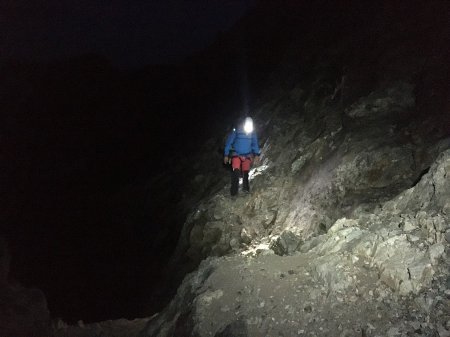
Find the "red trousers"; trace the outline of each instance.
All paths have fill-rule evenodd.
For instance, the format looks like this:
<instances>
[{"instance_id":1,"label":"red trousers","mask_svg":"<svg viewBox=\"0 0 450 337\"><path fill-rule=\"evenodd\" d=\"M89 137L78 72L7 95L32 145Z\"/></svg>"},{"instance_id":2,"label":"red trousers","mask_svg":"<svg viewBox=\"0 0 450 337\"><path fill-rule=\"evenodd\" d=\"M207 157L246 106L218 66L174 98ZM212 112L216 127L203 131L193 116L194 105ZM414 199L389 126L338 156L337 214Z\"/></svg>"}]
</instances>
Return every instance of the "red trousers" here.
<instances>
[{"instance_id":1,"label":"red trousers","mask_svg":"<svg viewBox=\"0 0 450 337\"><path fill-rule=\"evenodd\" d=\"M239 169L237 170L241 170L241 172L249 172L252 160L251 158L243 156L234 156L236 157L232 157L232 169L234 170Z\"/></svg>"}]
</instances>

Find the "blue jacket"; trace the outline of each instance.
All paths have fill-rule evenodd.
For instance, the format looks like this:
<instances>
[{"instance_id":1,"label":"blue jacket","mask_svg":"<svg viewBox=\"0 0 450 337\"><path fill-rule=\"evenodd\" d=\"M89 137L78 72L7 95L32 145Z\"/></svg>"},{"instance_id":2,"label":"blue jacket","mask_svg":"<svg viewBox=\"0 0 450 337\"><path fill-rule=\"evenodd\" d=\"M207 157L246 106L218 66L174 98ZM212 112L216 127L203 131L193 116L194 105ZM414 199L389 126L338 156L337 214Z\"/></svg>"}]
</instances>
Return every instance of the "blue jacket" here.
<instances>
[{"instance_id":1,"label":"blue jacket","mask_svg":"<svg viewBox=\"0 0 450 337\"><path fill-rule=\"evenodd\" d=\"M229 156L232 149L232 155L250 155L248 154L260 155L260 150L256 133L252 132L248 134L242 129L233 129L233 131L228 135L225 146L224 152L224 156Z\"/></svg>"}]
</instances>

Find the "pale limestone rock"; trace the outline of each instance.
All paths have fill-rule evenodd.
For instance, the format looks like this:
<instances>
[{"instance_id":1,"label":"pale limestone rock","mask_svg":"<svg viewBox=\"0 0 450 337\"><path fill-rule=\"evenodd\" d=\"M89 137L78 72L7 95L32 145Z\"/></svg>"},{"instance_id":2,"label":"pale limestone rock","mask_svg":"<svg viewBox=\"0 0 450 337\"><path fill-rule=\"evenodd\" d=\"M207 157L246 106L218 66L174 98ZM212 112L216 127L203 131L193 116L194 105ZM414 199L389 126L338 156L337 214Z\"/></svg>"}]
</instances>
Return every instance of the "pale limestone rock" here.
<instances>
[{"instance_id":1,"label":"pale limestone rock","mask_svg":"<svg viewBox=\"0 0 450 337\"><path fill-rule=\"evenodd\" d=\"M354 254L367 260L368 261L370 261L376 252L378 243L381 241L381 237L368 231L363 231L363 238L360 242L356 243L352 249L353 254Z\"/></svg>"},{"instance_id":2,"label":"pale limestone rock","mask_svg":"<svg viewBox=\"0 0 450 337\"><path fill-rule=\"evenodd\" d=\"M221 298L224 294L222 290L220 289L213 291L207 291L200 295L197 299L197 305L204 306L209 306L215 300L217 300Z\"/></svg>"},{"instance_id":3,"label":"pale limestone rock","mask_svg":"<svg viewBox=\"0 0 450 337\"><path fill-rule=\"evenodd\" d=\"M294 253L299 248L300 242L300 238L296 235L290 231L283 231L280 236L274 238L270 244L270 248L278 255L289 255Z\"/></svg>"},{"instance_id":4,"label":"pale limestone rock","mask_svg":"<svg viewBox=\"0 0 450 337\"><path fill-rule=\"evenodd\" d=\"M330 233L334 233L339 231L345 228L352 227L356 227L358 226L358 222L356 220L344 218L340 218L342 219L338 219L331 227L328 231Z\"/></svg>"},{"instance_id":5,"label":"pale limestone rock","mask_svg":"<svg viewBox=\"0 0 450 337\"><path fill-rule=\"evenodd\" d=\"M252 240L252 238L251 236L245 228L242 228L240 235L242 242L246 244L250 244Z\"/></svg>"},{"instance_id":6,"label":"pale limestone rock","mask_svg":"<svg viewBox=\"0 0 450 337\"><path fill-rule=\"evenodd\" d=\"M438 243L429 247L429 252L430 260L433 265L436 265L441 257L442 257L445 251L445 247L444 244L440 243Z\"/></svg>"},{"instance_id":7,"label":"pale limestone rock","mask_svg":"<svg viewBox=\"0 0 450 337\"><path fill-rule=\"evenodd\" d=\"M343 251L350 250L355 244L355 242L359 242L365 233L365 232L356 227L349 227L341 230L335 233L330 233L327 240L317 248L321 254L330 254Z\"/></svg>"},{"instance_id":8,"label":"pale limestone rock","mask_svg":"<svg viewBox=\"0 0 450 337\"><path fill-rule=\"evenodd\" d=\"M442 209L442 212L447 215L450 215L450 202L447 202Z\"/></svg>"},{"instance_id":9,"label":"pale limestone rock","mask_svg":"<svg viewBox=\"0 0 450 337\"><path fill-rule=\"evenodd\" d=\"M337 291L342 291L348 288L352 283L354 279L347 277L347 275L344 271L344 265L341 257L337 255L329 255L331 256L324 257L317 259L315 270L319 279L327 285L330 291L336 292Z\"/></svg>"},{"instance_id":10,"label":"pale limestone rock","mask_svg":"<svg viewBox=\"0 0 450 337\"><path fill-rule=\"evenodd\" d=\"M419 228L417 220L413 218L407 218L404 220L404 224L403 229L405 232L410 232L415 230Z\"/></svg>"},{"instance_id":11,"label":"pale limestone rock","mask_svg":"<svg viewBox=\"0 0 450 337\"><path fill-rule=\"evenodd\" d=\"M379 244L375 254L373 263L381 270L380 279L390 287L395 290L399 290L401 294L406 294L411 292L418 293L423 287L428 286L434 273L429 258L421 251L411 246L407 239L407 235L401 235L390 238Z\"/></svg>"},{"instance_id":12,"label":"pale limestone rock","mask_svg":"<svg viewBox=\"0 0 450 337\"><path fill-rule=\"evenodd\" d=\"M291 171L294 175L295 174L301 170L306 163L311 157L310 153L306 154L308 155L303 155L298 158L292 163L291 167Z\"/></svg>"}]
</instances>

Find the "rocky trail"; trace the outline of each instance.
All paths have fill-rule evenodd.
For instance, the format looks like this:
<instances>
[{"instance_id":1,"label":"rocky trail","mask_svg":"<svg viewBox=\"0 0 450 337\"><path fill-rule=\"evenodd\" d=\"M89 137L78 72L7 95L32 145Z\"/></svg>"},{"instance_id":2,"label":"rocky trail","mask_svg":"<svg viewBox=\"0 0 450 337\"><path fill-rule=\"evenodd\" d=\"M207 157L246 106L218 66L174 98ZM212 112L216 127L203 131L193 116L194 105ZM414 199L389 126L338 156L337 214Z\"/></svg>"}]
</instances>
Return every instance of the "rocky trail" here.
<instances>
[{"instance_id":1,"label":"rocky trail","mask_svg":"<svg viewBox=\"0 0 450 337\"><path fill-rule=\"evenodd\" d=\"M325 336L449 336L450 315L449 266L448 243L450 232L448 228L450 181L447 175L450 168L450 151L445 151L419 183L371 212L355 210L350 218L339 218L326 233L292 246L296 236L290 231L236 247L235 252L229 256L209 258L202 262L198 270L185 279L169 309L153 319L142 336ZM252 198L243 196L240 201L244 203ZM441 205L442 209L435 209L434 205ZM291 255L284 255L291 249Z\"/></svg>"}]
</instances>

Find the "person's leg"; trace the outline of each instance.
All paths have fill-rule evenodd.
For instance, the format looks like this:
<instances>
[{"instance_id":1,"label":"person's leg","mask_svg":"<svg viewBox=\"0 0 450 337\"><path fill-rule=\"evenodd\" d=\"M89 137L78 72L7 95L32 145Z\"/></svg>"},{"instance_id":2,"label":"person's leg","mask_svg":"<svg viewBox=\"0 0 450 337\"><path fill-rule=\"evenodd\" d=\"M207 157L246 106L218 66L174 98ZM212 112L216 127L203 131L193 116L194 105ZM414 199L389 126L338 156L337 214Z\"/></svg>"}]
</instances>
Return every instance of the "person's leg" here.
<instances>
[{"instance_id":1,"label":"person's leg","mask_svg":"<svg viewBox=\"0 0 450 337\"><path fill-rule=\"evenodd\" d=\"M245 158L245 159L242 163L243 182L243 190L247 192L250 192L249 179L249 173L251 165L251 159L249 158Z\"/></svg>"},{"instance_id":2,"label":"person's leg","mask_svg":"<svg viewBox=\"0 0 450 337\"><path fill-rule=\"evenodd\" d=\"M241 159L238 157L233 157L232 160L232 166L231 181L231 185L230 194L233 196L237 194L238 192L240 173L241 163Z\"/></svg>"},{"instance_id":3,"label":"person's leg","mask_svg":"<svg viewBox=\"0 0 450 337\"><path fill-rule=\"evenodd\" d=\"M249 172L243 172L243 191L248 192L250 192L249 181Z\"/></svg>"}]
</instances>

